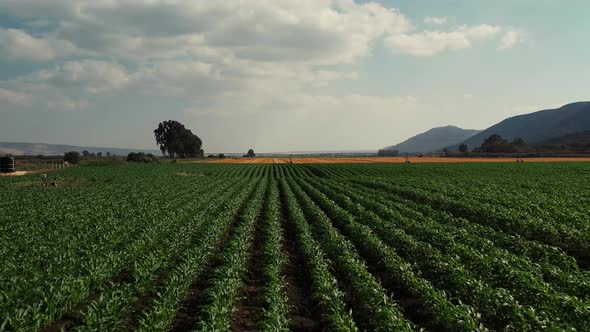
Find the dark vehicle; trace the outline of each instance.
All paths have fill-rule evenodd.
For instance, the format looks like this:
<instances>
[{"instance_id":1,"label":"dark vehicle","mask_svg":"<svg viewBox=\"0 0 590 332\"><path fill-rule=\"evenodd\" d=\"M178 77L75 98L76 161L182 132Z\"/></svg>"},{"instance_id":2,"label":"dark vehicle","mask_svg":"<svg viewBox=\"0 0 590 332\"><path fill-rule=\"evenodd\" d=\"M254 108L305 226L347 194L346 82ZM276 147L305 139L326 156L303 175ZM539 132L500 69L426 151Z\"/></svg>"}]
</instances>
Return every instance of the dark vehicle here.
<instances>
[{"instance_id":1,"label":"dark vehicle","mask_svg":"<svg viewBox=\"0 0 590 332\"><path fill-rule=\"evenodd\" d=\"M14 157L10 157L6 156L8 157L1 157L0 160L0 172L5 173L12 173L16 172L15 164L15 160Z\"/></svg>"}]
</instances>

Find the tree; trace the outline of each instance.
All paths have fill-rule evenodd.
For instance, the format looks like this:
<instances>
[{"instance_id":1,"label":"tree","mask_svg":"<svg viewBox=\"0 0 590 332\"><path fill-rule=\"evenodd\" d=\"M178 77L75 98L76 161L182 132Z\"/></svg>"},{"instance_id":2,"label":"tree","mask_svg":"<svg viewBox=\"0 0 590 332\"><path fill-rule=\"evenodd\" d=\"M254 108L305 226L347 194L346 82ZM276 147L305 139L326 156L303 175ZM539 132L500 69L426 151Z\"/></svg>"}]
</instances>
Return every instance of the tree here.
<instances>
[{"instance_id":1,"label":"tree","mask_svg":"<svg viewBox=\"0 0 590 332\"><path fill-rule=\"evenodd\" d=\"M378 155L380 157L394 157L399 155L399 151L397 150L388 150L382 149L378 150Z\"/></svg>"},{"instance_id":2,"label":"tree","mask_svg":"<svg viewBox=\"0 0 590 332\"><path fill-rule=\"evenodd\" d=\"M525 141L521 138L516 138L511 142L509 142L498 135L494 134L487 138L482 144L480 148L481 152L502 153L512 153L521 152L525 151L528 147Z\"/></svg>"},{"instance_id":3,"label":"tree","mask_svg":"<svg viewBox=\"0 0 590 332\"><path fill-rule=\"evenodd\" d=\"M75 151L71 151L64 154L64 161L66 161L71 164L77 164L79 161L80 157L80 153L79 153Z\"/></svg>"},{"instance_id":4,"label":"tree","mask_svg":"<svg viewBox=\"0 0 590 332\"><path fill-rule=\"evenodd\" d=\"M102 152L97 152L96 155L98 157L102 157Z\"/></svg>"},{"instance_id":5,"label":"tree","mask_svg":"<svg viewBox=\"0 0 590 332\"><path fill-rule=\"evenodd\" d=\"M111 153L110 152L106 152L106 156L109 157L111 156Z\"/></svg>"},{"instance_id":6,"label":"tree","mask_svg":"<svg viewBox=\"0 0 590 332\"><path fill-rule=\"evenodd\" d=\"M146 154L142 152L134 153L136 152L132 152L128 154L127 159L128 162L146 162L144 163L152 162L156 162L159 160L153 154L149 153Z\"/></svg>"},{"instance_id":7,"label":"tree","mask_svg":"<svg viewBox=\"0 0 590 332\"><path fill-rule=\"evenodd\" d=\"M194 134L182 124L179 121L169 120L160 123L154 131L156 141L163 155L167 155L172 158L177 157L183 158L203 156L202 142L200 138Z\"/></svg>"},{"instance_id":8,"label":"tree","mask_svg":"<svg viewBox=\"0 0 590 332\"><path fill-rule=\"evenodd\" d=\"M225 157L226 156L222 153L221 152L218 156L219 159L224 159Z\"/></svg>"},{"instance_id":9,"label":"tree","mask_svg":"<svg viewBox=\"0 0 590 332\"><path fill-rule=\"evenodd\" d=\"M468 146L466 144L462 143L463 144L460 144L458 149L459 149L460 152L465 153L468 151Z\"/></svg>"},{"instance_id":10,"label":"tree","mask_svg":"<svg viewBox=\"0 0 590 332\"><path fill-rule=\"evenodd\" d=\"M249 149L246 155L242 156L244 157L253 158L257 155L255 154L253 149Z\"/></svg>"},{"instance_id":11,"label":"tree","mask_svg":"<svg viewBox=\"0 0 590 332\"><path fill-rule=\"evenodd\" d=\"M495 134L494 134L485 139L481 146L481 151L484 152L505 152L502 150L505 150L507 145L508 145L508 142L499 135Z\"/></svg>"},{"instance_id":12,"label":"tree","mask_svg":"<svg viewBox=\"0 0 590 332\"><path fill-rule=\"evenodd\" d=\"M86 150L84 150L83 149L82 154L84 157L88 157L90 154L90 152Z\"/></svg>"}]
</instances>

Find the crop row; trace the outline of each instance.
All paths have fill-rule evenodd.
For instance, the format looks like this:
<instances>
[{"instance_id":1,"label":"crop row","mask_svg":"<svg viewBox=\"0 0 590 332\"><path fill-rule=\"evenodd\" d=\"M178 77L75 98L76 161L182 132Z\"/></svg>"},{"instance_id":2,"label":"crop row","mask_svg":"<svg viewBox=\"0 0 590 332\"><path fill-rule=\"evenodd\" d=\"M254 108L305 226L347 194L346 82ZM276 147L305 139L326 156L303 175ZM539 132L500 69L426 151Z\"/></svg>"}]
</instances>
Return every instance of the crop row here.
<instances>
[{"instance_id":1,"label":"crop row","mask_svg":"<svg viewBox=\"0 0 590 332\"><path fill-rule=\"evenodd\" d=\"M39 243L31 247L34 251L45 248L45 252L36 257L27 256L31 258L30 270L22 275L30 278L14 278L11 287L5 287L12 293L4 293L4 303L12 308L13 312L4 309L7 324L24 329L43 326L80 302L89 296L91 292L121 271L127 262L132 262L149 249L162 237L162 224L167 226L164 233L174 231L176 221L185 213L190 213L189 209L178 208L172 209L173 213L162 219L145 219L154 207L144 203L145 213L136 214L128 219L125 216L101 219L100 217L81 220L72 217L71 221L60 219L53 220L50 226L55 226L55 230L49 231L47 235L55 234L58 239L61 233L78 236L69 241L48 242L46 247ZM177 207L178 201L169 200L169 205L159 205L164 208ZM32 235L42 240L51 240L52 236ZM21 256L11 256L17 263ZM73 231L63 227L72 225ZM28 270L25 264L21 273ZM142 226L142 222L151 221ZM211 187L219 186L219 182ZM87 228L78 231L82 227Z\"/></svg>"},{"instance_id":2,"label":"crop row","mask_svg":"<svg viewBox=\"0 0 590 332\"><path fill-rule=\"evenodd\" d=\"M544 282L536 266L526 260L497 249L488 242L480 240L476 234L470 234L465 231L447 232L432 220L425 218L419 220L409 219L401 214L395 212L387 205L375 202L380 199L375 196L363 196L339 186L334 187L339 191L328 189L325 185L315 184L332 199L337 201L343 206L361 218L364 216L373 219L367 223L370 227L376 225L381 220L373 212L377 213L386 220L390 220L395 224L389 224L390 231L382 235L388 237L395 231L401 236L404 232L408 242L413 240L407 236L413 237L414 245L428 244L437 249L442 257L456 266L469 272L478 280L484 281L486 285L509 290L522 304L526 304L536 308L536 319L547 316L553 323L563 319L573 326L584 326L588 312L588 302L558 292L550 285ZM585 291L584 284L575 290ZM580 281L588 282L582 276L578 275ZM364 208L373 211L363 213Z\"/></svg>"},{"instance_id":3,"label":"crop row","mask_svg":"<svg viewBox=\"0 0 590 332\"><path fill-rule=\"evenodd\" d=\"M573 195L589 181L581 178L570 193L563 184L553 189L530 183L527 193L539 193L539 203L517 189L554 171L561 182L584 169L583 165L544 167L536 165L481 165L481 174L472 166L395 165L179 164L73 168L57 173L64 185L50 190L30 185L31 177L0 182L0 257L4 263L0 268L0 330L71 330L89 331L122 330L155 331L176 330L223 331L239 328L243 317L260 331L288 331L303 322L292 299L305 293L312 328L339 331L389 331L586 330L590 315L590 275L583 263L588 215L582 206L588 195ZM503 167L520 172L495 182L487 178ZM304 277L291 275L295 259ZM559 193L572 198L572 206L555 196ZM494 191L505 188L504 197L494 199Z\"/></svg>"}]
</instances>

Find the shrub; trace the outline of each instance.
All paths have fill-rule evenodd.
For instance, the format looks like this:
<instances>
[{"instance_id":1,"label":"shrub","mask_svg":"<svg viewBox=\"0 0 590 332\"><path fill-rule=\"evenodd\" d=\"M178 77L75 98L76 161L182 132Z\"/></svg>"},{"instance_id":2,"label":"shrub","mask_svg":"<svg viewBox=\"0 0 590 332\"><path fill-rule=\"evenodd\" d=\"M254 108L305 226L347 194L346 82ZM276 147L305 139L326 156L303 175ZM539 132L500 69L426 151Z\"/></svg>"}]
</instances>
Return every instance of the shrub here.
<instances>
[{"instance_id":1,"label":"shrub","mask_svg":"<svg viewBox=\"0 0 590 332\"><path fill-rule=\"evenodd\" d=\"M64 161L66 161L71 164L78 164L80 160L80 153L79 153L75 151L71 151L64 154Z\"/></svg>"},{"instance_id":2,"label":"shrub","mask_svg":"<svg viewBox=\"0 0 590 332\"><path fill-rule=\"evenodd\" d=\"M128 162L142 162L146 163L151 162L158 162L158 158L152 154L151 153L147 153L147 154L142 152L134 153L136 152L132 152L128 154L127 159Z\"/></svg>"}]
</instances>

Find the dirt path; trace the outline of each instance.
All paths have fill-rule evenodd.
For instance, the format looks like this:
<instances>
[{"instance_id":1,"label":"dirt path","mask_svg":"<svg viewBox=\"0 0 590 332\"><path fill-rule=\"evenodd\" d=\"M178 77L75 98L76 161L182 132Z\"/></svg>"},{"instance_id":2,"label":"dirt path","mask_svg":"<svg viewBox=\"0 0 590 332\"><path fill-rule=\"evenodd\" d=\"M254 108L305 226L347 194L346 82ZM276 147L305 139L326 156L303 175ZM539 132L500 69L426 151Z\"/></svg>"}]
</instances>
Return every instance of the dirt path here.
<instances>
[{"instance_id":1,"label":"dirt path","mask_svg":"<svg viewBox=\"0 0 590 332\"><path fill-rule=\"evenodd\" d=\"M29 174L38 173L46 173L56 171L59 169L39 169L37 170L22 171L18 171L11 173L0 173L0 177L2 177L7 176L5 177L14 176L21 176Z\"/></svg>"}]
</instances>

